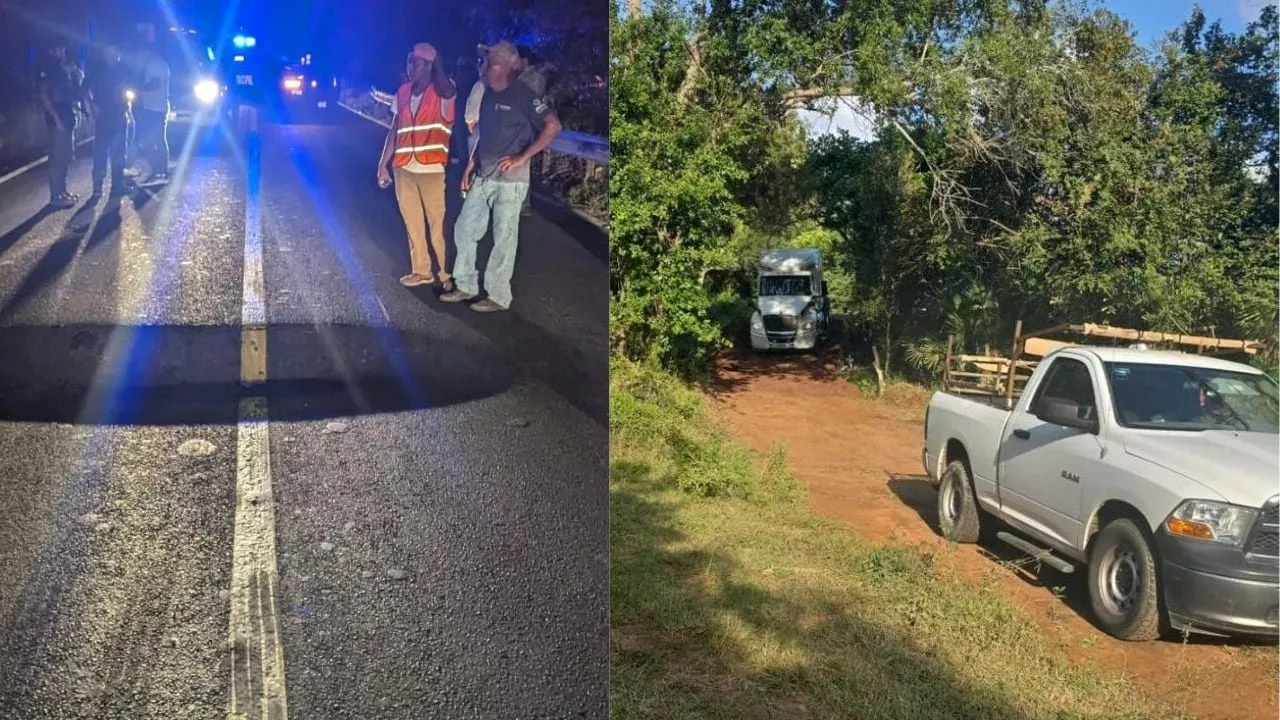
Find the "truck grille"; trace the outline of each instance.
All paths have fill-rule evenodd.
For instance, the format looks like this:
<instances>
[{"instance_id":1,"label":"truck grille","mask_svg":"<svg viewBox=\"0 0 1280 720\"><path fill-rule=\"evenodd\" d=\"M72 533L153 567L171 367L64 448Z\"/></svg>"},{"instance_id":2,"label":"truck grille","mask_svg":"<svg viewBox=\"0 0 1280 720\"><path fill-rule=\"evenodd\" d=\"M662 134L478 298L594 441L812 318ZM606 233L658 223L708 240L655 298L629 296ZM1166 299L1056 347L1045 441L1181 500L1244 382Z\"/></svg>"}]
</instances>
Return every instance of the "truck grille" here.
<instances>
[{"instance_id":1,"label":"truck grille","mask_svg":"<svg viewBox=\"0 0 1280 720\"><path fill-rule=\"evenodd\" d=\"M794 342L799 321L795 315L764 315L763 322L769 342L785 344Z\"/></svg>"},{"instance_id":2,"label":"truck grille","mask_svg":"<svg viewBox=\"0 0 1280 720\"><path fill-rule=\"evenodd\" d=\"M798 329L799 320L797 316L791 315L764 315L763 321L766 331L771 333L778 332L789 332L793 333Z\"/></svg>"},{"instance_id":3,"label":"truck grille","mask_svg":"<svg viewBox=\"0 0 1280 720\"><path fill-rule=\"evenodd\" d=\"M1262 512L1255 524L1255 530L1247 548L1249 554L1273 557L1280 556L1280 500L1273 498L1263 507Z\"/></svg>"}]
</instances>

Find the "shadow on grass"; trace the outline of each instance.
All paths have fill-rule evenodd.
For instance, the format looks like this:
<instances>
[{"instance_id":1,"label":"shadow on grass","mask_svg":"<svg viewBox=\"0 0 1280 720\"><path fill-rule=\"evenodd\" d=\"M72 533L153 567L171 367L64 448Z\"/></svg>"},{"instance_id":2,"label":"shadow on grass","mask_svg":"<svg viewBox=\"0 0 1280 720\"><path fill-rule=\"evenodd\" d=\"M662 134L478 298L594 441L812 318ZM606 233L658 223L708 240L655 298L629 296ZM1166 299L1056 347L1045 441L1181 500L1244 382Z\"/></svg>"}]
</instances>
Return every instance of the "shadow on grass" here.
<instances>
[{"instance_id":1,"label":"shadow on grass","mask_svg":"<svg viewBox=\"0 0 1280 720\"><path fill-rule=\"evenodd\" d=\"M847 595L824 595L823 581L796 581L783 588L771 587L772 569L759 570L759 579L735 557L695 538L707 529L685 529L671 495L662 495L669 479L656 477L650 464L617 460L611 467L612 716L616 718L1025 718L999 691L968 685L922 649L918 640L882 626L865 617Z\"/></svg>"}]
</instances>

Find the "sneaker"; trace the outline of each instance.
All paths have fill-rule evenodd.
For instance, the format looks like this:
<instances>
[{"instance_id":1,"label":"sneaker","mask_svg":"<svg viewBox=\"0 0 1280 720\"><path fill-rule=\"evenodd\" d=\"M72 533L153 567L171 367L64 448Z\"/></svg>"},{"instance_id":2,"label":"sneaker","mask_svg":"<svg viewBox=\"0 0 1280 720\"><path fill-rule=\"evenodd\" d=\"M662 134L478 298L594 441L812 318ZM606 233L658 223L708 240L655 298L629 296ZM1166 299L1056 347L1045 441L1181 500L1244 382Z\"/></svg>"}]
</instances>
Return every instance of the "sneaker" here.
<instances>
[{"instance_id":1,"label":"sneaker","mask_svg":"<svg viewBox=\"0 0 1280 720\"><path fill-rule=\"evenodd\" d=\"M476 296L457 289L455 289L440 296L440 300L447 303L461 303L472 299Z\"/></svg>"},{"instance_id":2,"label":"sneaker","mask_svg":"<svg viewBox=\"0 0 1280 720\"><path fill-rule=\"evenodd\" d=\"M415 273L414 273L401 277L399 283L405 287L415 287L432 284L432 280L425 276Z\"/></svg>"},{"instance_id":3,"label":"sneaker","mask_svg":"<svg viewBox=\"0 0 1280 720\"><path fill-rule=\"evenodd\" d=\"M470 309L476 312L487 313L506 311L508 309L500 305L488 298L484 299L471 305Z\"/></svg>"},{"instance_id":4,"label":"sneaker","mask_svg":"<svg viewBox=\"0 0 1280 720\"><path fill-rule=\"evenodd\" d=\"M56 196L50 200L49 205L51 208L58 209L67 209L75 206L75 201L67 196Z\"/></svg>"}]
</instances>

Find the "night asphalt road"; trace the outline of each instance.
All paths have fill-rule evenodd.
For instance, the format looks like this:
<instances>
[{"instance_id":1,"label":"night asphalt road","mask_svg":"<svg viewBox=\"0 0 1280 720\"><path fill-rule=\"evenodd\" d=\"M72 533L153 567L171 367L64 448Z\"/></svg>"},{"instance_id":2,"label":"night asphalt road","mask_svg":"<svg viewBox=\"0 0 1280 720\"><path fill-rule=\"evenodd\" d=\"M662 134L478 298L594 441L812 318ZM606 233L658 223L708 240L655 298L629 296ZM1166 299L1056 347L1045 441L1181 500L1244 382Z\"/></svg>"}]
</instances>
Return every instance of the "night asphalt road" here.
<instances>
[{"instance_id":1,"label":"night asphalt road","mask_svg":"<svg viewBox=\"0 0 1280 720\"><path fill-rule=\"evenodd\" d=\"M181 131L172 138L180 166L171 185L48 214L43 167L0 186L0 718L154 719L252 717L331 718L604 718L607 698L607 242L601 230L540 204L523 222L511 312L487 315L440 303L429 289L405 290L396 280L408 271L408 250L392 193L373 183L383 129L340 112L326 125L262 125L260 148L207 133L186 152ZM88 160L73 167L71 191L89 195Z\"/></svg>"}]
</instances>

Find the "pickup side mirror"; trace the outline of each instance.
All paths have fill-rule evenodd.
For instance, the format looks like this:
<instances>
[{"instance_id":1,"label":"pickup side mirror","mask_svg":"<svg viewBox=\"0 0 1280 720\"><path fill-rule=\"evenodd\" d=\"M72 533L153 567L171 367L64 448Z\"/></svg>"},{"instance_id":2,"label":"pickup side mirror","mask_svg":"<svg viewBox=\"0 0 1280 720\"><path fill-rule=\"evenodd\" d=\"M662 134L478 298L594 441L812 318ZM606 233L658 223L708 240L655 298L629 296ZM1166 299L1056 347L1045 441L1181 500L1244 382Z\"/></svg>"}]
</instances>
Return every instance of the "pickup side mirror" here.
<instances>
[{"instance_id":1,"label":"pickup side mirror","mask_svg":"<svg viewBox=\"0 0 1280 720\"><path fill-rule=\"evenodd\" d=\"M1080 430L1095 434L1099 433L1099 423L1097 418L1085 419L1080 418L1080 406L1073 401L1057 398L1042 398L1037 401L1031 413L1041 420L1048 423Z\"/></svg>"}]
</instances>

